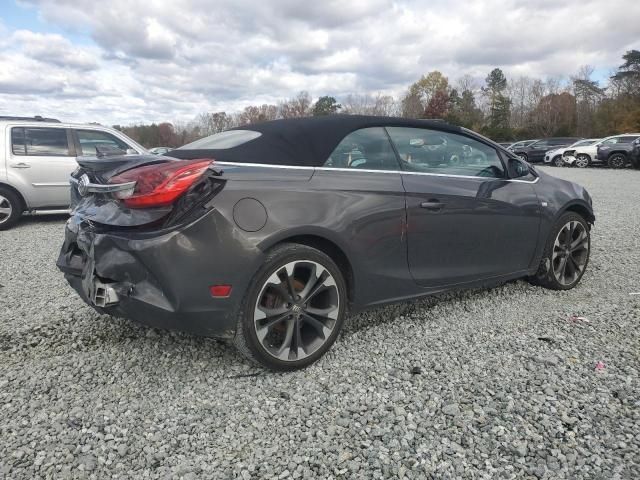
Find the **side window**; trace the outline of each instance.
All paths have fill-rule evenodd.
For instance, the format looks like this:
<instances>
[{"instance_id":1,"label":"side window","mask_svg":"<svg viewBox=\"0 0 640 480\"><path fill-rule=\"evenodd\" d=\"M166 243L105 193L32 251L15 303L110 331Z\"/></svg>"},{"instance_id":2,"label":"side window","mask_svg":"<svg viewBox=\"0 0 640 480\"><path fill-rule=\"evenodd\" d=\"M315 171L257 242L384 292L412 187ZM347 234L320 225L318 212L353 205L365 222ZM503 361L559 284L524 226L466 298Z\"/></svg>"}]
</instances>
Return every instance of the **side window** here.
<instances>
[{"instance_id":1,"label":"side window","mask_svg":"<svg viewBox=\"0 0 640 480\"><path fill-rule=\"evenodd\" d=\"M16 127L11 130L12 142L12 152L16 155L39 156L70 156L69 148L66 129L62 128L42 128Z\"/></svg>"},{"instance_id":2,"label":"side window","mask_svg":"<svg viewBox=\"0 0 640 480\"><path fill-rule=\"evenodd\" d=\"M386 133L382 127L373 127L355 131L347 135L338 145L324 164L325 167L357 169L382 170L390 170L399 171L399 166L395 154Z\"/></svg>"},{"instance_id":3,"label":"side window","mask_svg":"<svg viewBox=\"0 0 640 480\"><path fill-rule=\"evenodd\" d=\"M550 145L549 141L545 140L543 140L534 143L530 145L531 148L536 149L540 149L548 147Z\"/></svg>"},{"instance_id":4,"label":"side window","mask_svg":"<svg viewBox=\"0 0 640 480\"><path fill-rule=\"evenodd\" d=\"M14 127L11 129L12 149L12 153L15 155L26 155L25 135L24 128L20 127Z\"/></svg>"},{"instance_id":5,"label":"side window","mask_svg":"<svg viewBox=\"0 0 640 480\"><path fill-rule=\"evenodd\" d=\"M80 155L90 156L96 154L96 147L104 147L107 149L118 149L124 151L131 147L123 141L111 134L106 132L91 130L76 130L78 141L80 145Z\"/></svg>"},{"instance_id":6,"label":"side window","mask_svg":"<svg viewBox=\"0 0 640 480\"><path fill-rule=\"evenodd\" d=\"M469 176L500 178L504 177L504 168L497 151L493 148L472 138L457 134L425 129L397 127L388 127L387 130L399 154L405 170L419 172Z\"/></svg>"},{"instance_id":7,"label":"side window","mask_svg":"<svg viewBox=\"0 0 640 480\"><path fill-rule=\"evenodd\" d=\"M624 136L626 137L621 137L621 141L625 143L630 143L634 141L634 140L639 137L633 136Z\"/></svg>"}]
</instances>

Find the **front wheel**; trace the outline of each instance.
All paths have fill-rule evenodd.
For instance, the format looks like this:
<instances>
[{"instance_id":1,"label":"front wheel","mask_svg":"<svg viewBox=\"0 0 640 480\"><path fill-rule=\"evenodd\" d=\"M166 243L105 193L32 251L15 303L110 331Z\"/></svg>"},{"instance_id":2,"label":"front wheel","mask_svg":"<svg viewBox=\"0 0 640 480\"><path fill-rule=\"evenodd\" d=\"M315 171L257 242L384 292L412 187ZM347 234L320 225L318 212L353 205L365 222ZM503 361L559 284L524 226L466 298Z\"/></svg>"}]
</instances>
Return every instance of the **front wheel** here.
<instances>
[{"instance_id":1,"label":"front wheel","mask_svg":"<svg viewBox=\"0 0 640 480\"><path fill-rule=\"evenodd\" d=\"M620 169L625 167L627 162L626 161L626 157L624 154L618 153L610 156L608 160L608 166L611 168L616 169Z\"/></svg>"},{"instance_id":2,"label":"front wheel","mask_svg":"<svg viewBox=\"0 0 640 480\"><path fill-rule=\"evenodd\" d=\"M262 267L256 275L247 293L241 310L234 342L239 351L251 360L270 369L283 371L301 369L315 362L331 347L338 335L343 324L347 306L346 285L341 271L330 257L317 249L297 244L283 244L270 252Z\"/></svg>"},{"instance_id":3,"label":"front wheel","mask_svg":"<svg viewBox=\"0 0 640 480\"><path fill-rule=\"evenodd\" d=\"M561 155L556 155L558 156L554 157L553 162L556 167L560 167L564 166L564 161Z\"/></svg>"},{"instance_id":4,"label":"front wheel","mask_svg":"<svg viewBox=\"0 0 640 480\"><path fill-rule=\"evenodd\" d=\"M529 279L531 283L555 290L568 290L576 286L584 274L589 260L590 250L590 233L589 226L585 219L577 213L567 212L558 219L552 229L537 273Z\"/></svg>"},{"instance_id":5,"label":"front wheel","mask_svg":"<svg viewBox=\"0 0 640 480\"><path fill-rule=\"evenodd\" d=\"M585 168L589 166L591 162L591 160L589 156L585 154L578 154L574 163L576 167L581 168Z\"/></svg>"}]
</instances>

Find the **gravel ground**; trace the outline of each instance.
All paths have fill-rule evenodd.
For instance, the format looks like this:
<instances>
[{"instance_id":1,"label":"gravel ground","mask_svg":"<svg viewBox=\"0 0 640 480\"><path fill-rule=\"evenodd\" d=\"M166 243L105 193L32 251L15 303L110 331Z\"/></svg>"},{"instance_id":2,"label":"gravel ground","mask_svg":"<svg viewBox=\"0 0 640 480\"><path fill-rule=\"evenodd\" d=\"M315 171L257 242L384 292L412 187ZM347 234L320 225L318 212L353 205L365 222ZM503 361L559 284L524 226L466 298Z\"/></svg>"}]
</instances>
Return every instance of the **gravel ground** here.
<instances>
[{"instance_id":1,"label":"gravel ground","mask_svg":"<svg viewBox=\"0 0 640 480\"><path fill-rule=\"evenodd\" d=\"M640 291L640 171L547 169L554 174L583 183L595 199L597 222L593 231L591 264L580 286L569 292L546 291L519 280L496 289L442 296L417 303L381 309L352 317L343 335L325 358L303 372L272 374L248 365L228 346L213 340L146 328L97 314L82 303L66 284L54 264L62 235L64 218L29 218L11 231L1 233L0 302L0 478L407 478L640 478L640 337L639 333Z\"/></svg>"}]
</instances>

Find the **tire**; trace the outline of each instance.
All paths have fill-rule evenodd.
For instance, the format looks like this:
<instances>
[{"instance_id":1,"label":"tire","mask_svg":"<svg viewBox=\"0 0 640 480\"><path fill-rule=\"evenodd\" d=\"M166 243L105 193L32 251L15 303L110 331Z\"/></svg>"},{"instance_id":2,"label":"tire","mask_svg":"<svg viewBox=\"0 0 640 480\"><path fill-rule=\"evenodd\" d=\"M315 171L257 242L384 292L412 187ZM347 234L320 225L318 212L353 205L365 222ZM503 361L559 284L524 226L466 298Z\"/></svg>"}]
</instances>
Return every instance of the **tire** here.
<instances>
[{"instance_id":1,"label":"tire","mask_svg":"<svg viewBox=\"0 0 640 480\"><path fill-rule=\"evenodd\" d=\"M627 163L627 159L625 155L621 153L616 153L611 155L608 159L607 163L610 168L615 169L620 169L625 167Z\"/></svg>"},{"instance_id":2,"label":"tire","mask_svg":"<svg viewBox=\"0 0 640 480\"><path fill-rule=\"evenodd\" d=\"M23 204L21 198L11 190L0 186L0 231L9 229L15 225L22 215L23 211Z\"/></svg>"},{"instance_id":3,"label":"tire","mask_svg":"<svg viewBox=\"0 0 640 480\"><path fill-rule=\"evenodd\" d=\"M591 165L591 158L586 154L578 154L574 163L575 166L579 168L585 168Z\"/></svg>"},{"instance_id":4,"label":"tire","mask_svg":"<svg viewBox=\"0 0 640 480\"><path fill-rule=\"evenodd\" d=\"M526 162L528 162L528 155L525 153L520 153L516 155L522 160Z\"/></svg>"},{"instance_id":5,"label":"tire","mask_svg":"<svg viewBox=\"0 0 640 480\"><path fill-rule=\"evenodd\" d=\"M564 161L561 155L558 155L552 159L552 164L556 166L557 167L563 167L564 165Z\"/></svg>"},{"instance_id":6,"label":"tire","mask_svg":"<svg viewBox=\"0 0 640 480\"><path fill-rule=\"evenodd\" d=\"M544 250L540 265L535 275L528 279L533 284L555 290L568 290L574 288L580 281L588 265L590 252L590 232L588 222L580 215L573 212L566 212L558 219L552 228ZM572 248L565 248L570 244L576 246Z\"/></svg>"},{"instance_id":7,"label":"tire","mask_svg":"<svg viewBox=\"0 0 640 480\"><path fill-rule=\"evenodd\" d=\"M278 371L290 371L304 368L316 361L328 351L340 333L346 314L348 301L345 280L339 268L329 256L314 248L297 244L283 244L270 251L247 291L241 307L233 343L240 352L250 360L264 367ZM324 278L319 289L317 281ZM270 315L264 310L273 310Z\"/></svg>"}]
</instances>

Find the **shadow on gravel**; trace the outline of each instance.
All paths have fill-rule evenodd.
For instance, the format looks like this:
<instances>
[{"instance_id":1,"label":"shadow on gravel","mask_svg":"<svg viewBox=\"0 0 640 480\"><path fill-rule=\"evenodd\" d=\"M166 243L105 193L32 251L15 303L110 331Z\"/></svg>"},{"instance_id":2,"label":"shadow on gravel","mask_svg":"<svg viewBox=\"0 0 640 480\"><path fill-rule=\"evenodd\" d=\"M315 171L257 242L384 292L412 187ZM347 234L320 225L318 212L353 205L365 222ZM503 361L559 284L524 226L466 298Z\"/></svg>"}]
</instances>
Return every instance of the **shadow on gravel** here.
<instances>
[{"instance_id":1,"label":"shadow on gravel","mask_svg":"<svg viewBox=\"0 0 640 480\"><path fill-rule=\"evenodd\" d=\"M53 351L60 352L60 347L67 352L103 352L107 355L114 351L143 350L148 363L153 365L157 362L187 357L194 361L203 361L233 366L225 375L234 378L258 376L262 370L256 371L251 370L238 372L237 368L243 369L252 367L228 341L198 336L183 332L153 328L125 319L96 314L87 307L55 322L14 332L0 336L0 354L8 354L14 357L49 355ZM347 317L342 336L347 338L353 334L393 322L403 323L403 317L411 317L435 306L467 300L472 302L480 299L490 291L498 291L506 286L502 285L489 289L464 290L439 294L413 301L368 310ZM518 284L529 285L522 281L513 281L506 285Z\"/></svg>"}]
</instances>

